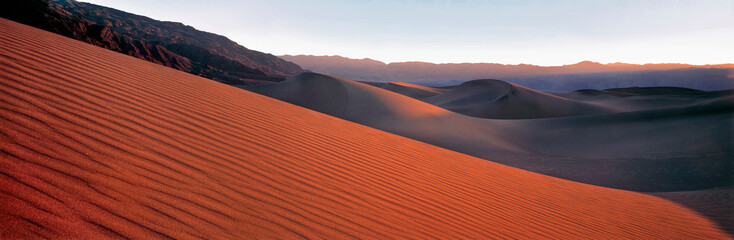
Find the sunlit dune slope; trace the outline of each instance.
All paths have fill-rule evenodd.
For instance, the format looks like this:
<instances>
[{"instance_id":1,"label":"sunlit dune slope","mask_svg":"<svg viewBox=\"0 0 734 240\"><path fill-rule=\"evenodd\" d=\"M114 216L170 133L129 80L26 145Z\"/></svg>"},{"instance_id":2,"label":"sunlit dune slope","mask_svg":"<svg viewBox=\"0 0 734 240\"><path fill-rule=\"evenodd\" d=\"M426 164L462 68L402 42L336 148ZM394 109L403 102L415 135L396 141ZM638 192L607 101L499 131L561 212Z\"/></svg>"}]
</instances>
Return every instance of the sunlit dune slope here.
<instances>
[{"instance_id":1,"label":"sunlit dune slope","mask_svg":"<svg viewBox=\"0 0 734 240\"><path fill-rule=\"evenodd\" d=\"M669 201L631 192L595 187L536 174L496 164L369 128L225 85L0 19L0 234L1 238L123 238L146 239L177 238L237 239L248 238L376 238L442 238L486 239L491 238L639 238L723 239L728 237L707 220L691 211Z\"/></svg>"},{"instance_id":2,"label":"sunlit dune slope","mask_svg":"<svg viewBox=\"0 0 734 240\"><path fill-rule=\"evenodd\" d=\"M440 94L449 90L450 89L444 88L436 88L401 82L390 82L388 83L381 84L378 87L408 96L413 98L420 99L431 97Z\"/></svg>"}]
</instances>

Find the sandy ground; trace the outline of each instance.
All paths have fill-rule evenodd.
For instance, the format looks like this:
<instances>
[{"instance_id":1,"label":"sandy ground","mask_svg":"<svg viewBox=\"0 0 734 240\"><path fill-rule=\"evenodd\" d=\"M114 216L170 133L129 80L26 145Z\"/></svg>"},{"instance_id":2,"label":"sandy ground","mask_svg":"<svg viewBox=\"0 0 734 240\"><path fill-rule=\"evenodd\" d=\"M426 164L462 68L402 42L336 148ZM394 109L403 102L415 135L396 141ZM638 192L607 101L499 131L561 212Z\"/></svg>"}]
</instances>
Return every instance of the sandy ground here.
<instances>
[{"instance_id":1,"label":"sandy ground","mask_svg":"<svg viewBox=\"0 0 734 240\"><path fill-rule=\"evenodd\" d=\"M697 213L667 200L633 192L605 188L554 178L490 162L367 127L120 54L0 19L0 167L0 233L2 238L179 238L183 239L302 238L414 238L418 239L435 238L652 238L719 239L728 238L715 224Z\"/></svg>"}]
</instances>

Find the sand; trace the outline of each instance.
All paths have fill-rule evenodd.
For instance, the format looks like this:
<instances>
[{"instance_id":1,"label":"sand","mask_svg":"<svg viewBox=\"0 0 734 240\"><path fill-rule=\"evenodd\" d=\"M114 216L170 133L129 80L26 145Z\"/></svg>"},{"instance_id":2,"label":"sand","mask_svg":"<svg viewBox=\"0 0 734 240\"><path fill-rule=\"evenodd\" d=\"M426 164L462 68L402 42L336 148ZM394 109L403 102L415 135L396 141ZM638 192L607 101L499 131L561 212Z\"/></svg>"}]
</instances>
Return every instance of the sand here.
<instances>
[{"instance_id":1,"label":"sand","mask_svg":"<svg viewBox=\"0 0 734 240\"><path fill-rule=\"evenodd\" d=\"M450 151L333 117L12 22L0 18L0 148L0 238L180 238L184 239L301 238L361 239L426 238L648 238L723 239L728 237L705 217L669 201L637 193L582 184L520 170Z\"/></svg>"},{"instance_id":2,"label":"sand","mask_svg":"<svg viewBox=\"0 0 734 240\"><path fill-rule=\"evenodd\" d=\"M685 191L726 186L732 183L731 165L734 143L732 139L734 112L734 104L730 95L718 93L698 95L695 99L687 98L685 104L673 106L669 104L636 112L638 101L621 99L606 108L613 112L564 117L511 120L484 119L458 114L410 97L346 79L308 72L291 78L285 82L247 87L246 89L358 123L449 149L497 162L541 173L596 185L639 191ZM518 87L507 103L510 107L501 107L505 114L520 115L530 113L527 108L517 107L530 102L541 108L558 110L574 109L579 100L568 100ZM459 91L455 88L444 93L460 99L477 99L473 92L487 93L491 91L502 92L508 89L505 84L494 81L480 81L476 90L466 89ZM585 98L585 104L597 104ZM661 102L650 98L649 103ZM480 99L476 105L486 104ZM569 103L569 108L562 104ZM463 97L457 93L465 93Z\"/></svg>"}]
</instances>

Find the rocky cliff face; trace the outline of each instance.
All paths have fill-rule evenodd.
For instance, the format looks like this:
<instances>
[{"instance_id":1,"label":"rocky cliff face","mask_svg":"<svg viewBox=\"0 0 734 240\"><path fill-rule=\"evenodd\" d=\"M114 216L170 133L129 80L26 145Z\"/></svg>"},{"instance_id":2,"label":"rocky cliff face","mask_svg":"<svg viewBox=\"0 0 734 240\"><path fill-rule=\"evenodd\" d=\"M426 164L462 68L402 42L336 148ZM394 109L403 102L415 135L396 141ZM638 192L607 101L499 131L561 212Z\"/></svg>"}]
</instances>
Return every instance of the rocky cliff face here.
<instances>
[{"instance_id":1,"label":"rocky cliff face","mask_svg":"<svg viewBox=\"0 0 734 240\"><path fill-rule=\"evenodd\" d=\"M141 24L133 19L148 19L142 22L158 22L151 19L89 4L72 1L24 0L5 0L0 3L0 17L5 18L92 44L131 56L232 85L243 85L284 80L284 76L303 71L296 65L278 58L272 59L263 56L263 66L269 63L270 67L255 67L261 63L251 59L247 62L219 54L216 49L209 49L206 45L217 45L213 41L229 41L232 48L237 48L241 53L248 52L253 55L258 56L267 54L249 50L228 40L224 37L209 33L201 34L202 40L195 35L188 34L186 38L165 33L174 31L174 26L180 26L178 33L187 32L201 32L179 23L160 23L169 27L152 28L150 24ZM88 10L86 8L101 9L120 14L116 15L104 15L110 17L107 22L97 23L102 17L89 19L87 13L103 11L101 10ZM288 66L281 69L278 64ZM132 16L132 20L123 18ZM218 51L225 51L227 47ZM117 17L123 19L111 19Z\"/></svg>"},{"instance_id":2,"label":"rocky cliff face","mask_svg":"<svg viewBox=\"0 0 734 240\"><path fill-rule=\"evenodd\" d=\"M175 44L181 49L191 49L179 47L183 45L188 45L209 51L213 55L218 55L231 59L248 67L259 70L271 75L292 75L304 71L297 65L272 55L248 49L234 42L223 36L207 32L197 30L192 27L176 22L168 22L155 20L150 18L92 4L78 2L73 0L51 0L66 11L129 36L168 47ZM177 51L181 55L186 56L191 53L184 51Z\"/></svg>"}]
</instances>

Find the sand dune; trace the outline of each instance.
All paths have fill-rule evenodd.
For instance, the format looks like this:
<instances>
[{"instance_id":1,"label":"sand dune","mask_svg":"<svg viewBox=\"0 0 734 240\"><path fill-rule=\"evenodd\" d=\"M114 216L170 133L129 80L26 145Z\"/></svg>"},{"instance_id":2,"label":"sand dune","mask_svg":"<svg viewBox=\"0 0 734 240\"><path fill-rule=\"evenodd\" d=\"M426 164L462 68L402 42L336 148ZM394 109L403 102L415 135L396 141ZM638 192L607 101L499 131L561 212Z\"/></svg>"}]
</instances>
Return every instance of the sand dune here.
<instances>
[{"instance_id":1,"label":"sand dune","mask_svg":"<svg viewBox=\"0 0 734 240\"><path fill-rule=\"evenodd\" d=\"M573 101L582 101L602 105L616 113L560 118L516 120L499 120L475 118L449 112L438 114L410 114L417 117L405 118L395 106L407 106L412 111L419 109L433 109L430 104L372 87L385 84L365 85L345 79L312 73L292 78L285 82L258 86L252 90L299 105L362 124L496 162L540 173L595 185L646 192L690 191L730 187L734 181L731 160L734 156L734 141L731 134L734 130L734 99L729 91L709 92L671 88L637 89L616 89L606 92L594 90L571 93ZM332 109L353 109L349 112L324 110L318 102L306 99L319 99L339 106ZM696 206L734 201L732 198L716 199L701 199ZM732 218L732 212L722 212L713 217L725 226L731 226L721 221ZM393 95L389 101L379 101L368 94ZM375 110L376 106L395 109L391 112ZM309 82L311 77L321 79L319 83ZM711 211L703 209L704 213L711 215ZM350 86L348 91L340 86ZM578 98L578 94L589 96ZM323 92L327 85L333 85Z\"/></svg>"},{"instance_id":2,"label":"sand dune","mask_svg":"<svg viewBox=\"0 0 734 240\"><path fill-rule=\"evenodd\" d=\"M363 119L384 116L406 119L429 116L446 115L448 111L413 99L361 83L341 78L308 72L300 74L278 84L263 84L243 87L243 88L277 98L284 101L293 103L336 116L342 116L348 119Z\"/></svg>"},{"instance_id":3,"label":"sand dune","mask_svg":"<svg viewBox=\"0 0 734 240\"><path fill-rule=\"evenodd\" d=\"M563 178L602 186L640 191L683 191L727 186L732 184L731 162L734 146L731 133L734 129L734 105L726 94L674 108L641 111L621 110L617 113L557 118L514 120L503 120L476 118L448 111L435 110L435 106L409 97L345 79L311 73L295 77L283 82L247 88L253 91L348 120L435 145L504 164ZM408 114L414 117L406 117L398 106L413 112L423 109L432 109L433 114ZM553 108L561 103L548 100L547 108ZM478 92L485 93L490 89L480 85ZM320 79L318 84L310 84L311 78ZM325 109L321 102L328 102L331 109ZM547 102L534 102L542 107ZM391 111L375 109L388 107ZM331 85L328 90L323 91L326 85Z\"/></svg>"},{"instance_id":4,"label":"sand dune","mask_svg":"<svg viewBox=\"0 0 734 240\"><path fill-rule=\"evenodd\" d=\"M305 73L294 76L283 82L248 86L242 88L347 120L457 151L473 154L490 153L494 154L527 152L512 142L512 136L500 134L502 123L484 121L452 112L407 96L355 81L316 73Z\"/></svg>"},{"instance_id":5,"label":"sand dune","mask_svg":"<svg viewBox=\"0 0 734 240\"><path fill-rule=\"evenodd\" d=\"M477 238L680 238L723 239L728 237L699 214L666 200L632 192L597 187L549 177L493 163L365 127L191 75L0 19L0 146L0 233L2 238L182 238L186 239L297 238Z\"/></svg>"},{"instance_id":6,"label":"sand dune","mask_svg":"<svg viewBox=\"0 0 734 240\"><path fill-rule=\"evenodd\" d=\"M500 119L518 119L558 117L584 115L607 113L612 112L610 109L586 103L574 101L569 99L540 92L519 85L497 80L473 80L461 84L444 93L429 97L421 100L429 103L455 112L474 117Z\"/></svg>"}]
</instances>

